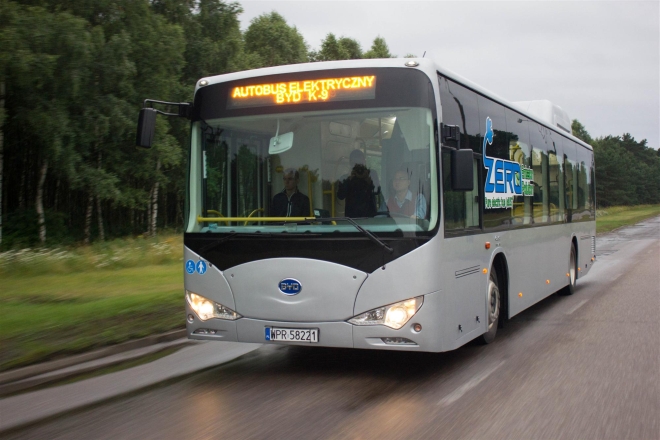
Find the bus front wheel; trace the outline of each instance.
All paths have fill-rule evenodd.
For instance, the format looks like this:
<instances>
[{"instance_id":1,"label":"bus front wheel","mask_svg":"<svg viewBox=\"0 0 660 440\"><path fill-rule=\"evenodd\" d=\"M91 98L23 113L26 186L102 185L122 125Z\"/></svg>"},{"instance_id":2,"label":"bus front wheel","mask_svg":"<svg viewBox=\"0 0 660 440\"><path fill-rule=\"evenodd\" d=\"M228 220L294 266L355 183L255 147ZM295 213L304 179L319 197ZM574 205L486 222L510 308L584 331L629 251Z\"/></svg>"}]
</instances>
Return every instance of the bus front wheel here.
<instances>
[{"instance_id":1,"label":"bus front wheel","mask_svg":"<svg viewBox=\"0 0 660 440\"><path fill-rule=\"evenodd\" d=\"M480 336L480 342L483 344L490 344L495 338L497 331L501 306L500 291L499 289L497 273L491 268L488 286L487 296L488 318L488 325L487 332Z\"/></svg>"}]
</instances>

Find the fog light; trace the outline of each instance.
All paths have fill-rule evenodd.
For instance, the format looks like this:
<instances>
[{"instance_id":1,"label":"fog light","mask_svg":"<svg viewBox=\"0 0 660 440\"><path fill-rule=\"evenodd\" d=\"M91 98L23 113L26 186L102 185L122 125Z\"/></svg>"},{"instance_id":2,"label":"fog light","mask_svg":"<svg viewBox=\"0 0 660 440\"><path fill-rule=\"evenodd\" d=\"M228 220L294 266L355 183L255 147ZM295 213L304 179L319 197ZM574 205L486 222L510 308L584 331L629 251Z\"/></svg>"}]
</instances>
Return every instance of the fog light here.
<instances>
[{"instance_id":1,"label":"fog light","mask_svg":"<svg viewBox=\"0 0 660 440\"><path fill-rule=\"evenodd\" d=\"M187 319L189 323L192 323L194 320L194 316L192 314L188 314Z\"/></svg>"},{"instance_id":2,"label":"fog light","mask_svg":"<svg viewBox=\"0 0 660 440\"><path fill-rule=\"evenodd\" d=\"M217 332L217 330L211 329L198 329L194 331L193 334L204 335L215 335Z\"/></svg>"},{"instance_id":3,"label":"fog light","mask_svg":"<svg viewBox=\"0 0 660 440\"><path fill-rule=\"evenodd\" d=\"M422 328L422 325L418 323L417 323L413 325L413 330L416 332L421 332Z\"/></svg>"},{"instance_id":4,"label":"fog light","mask_svg":"<svg viewBox=\"0 0 660 440\"><path fill-rule=\"evenodd\" d=\"M394 345L417 345L415 342L409 339L405 338L397 337L393 337L395 338L381 338L381 339L385 344Z\"/></svg>"}]
</instances>

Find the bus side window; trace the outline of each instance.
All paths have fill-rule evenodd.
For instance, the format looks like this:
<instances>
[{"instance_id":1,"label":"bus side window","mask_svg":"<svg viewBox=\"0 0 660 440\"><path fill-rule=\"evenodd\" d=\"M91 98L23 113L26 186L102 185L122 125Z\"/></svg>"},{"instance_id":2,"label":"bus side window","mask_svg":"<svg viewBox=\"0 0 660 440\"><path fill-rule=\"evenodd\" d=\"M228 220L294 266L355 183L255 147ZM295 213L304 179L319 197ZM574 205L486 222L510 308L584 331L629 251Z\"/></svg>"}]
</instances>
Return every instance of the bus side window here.
<instances>
[{"instance_id":1,"label":"bus side window","mask_svg":"<svg viewBox=\"0 0 660 440\"><path fill-rule=\"evenodd\" d=\"M550 130L538 124L534 123L531 128L530 134L532 149L532 162L534 195L533 200L533 216L535 224L543 223L547 223L549 218L549 189L548 154L545 139L548 135Z\"/></svg>"},{"instance_id":2,"label":"bus side window","mask_svg":"<svg viewBox=\"0 0 660 440\"><path fill-rule=\"evenodd\" d=\"M479 155L482 151L482 138L480 134L478 99L476 93L446 78L438 76L442 111L442 120L444 125L458 126L461 132L460 149L471 149ZM480 204L480 188L479 177L481 164L477 158L473 158L474 182L473 192L453 191L451 187L451 150L443 147L442 154L443 191L445 231L452 231L452 235L458 235L458 231L469 228L478 228L481 224L480 217L481 213ZM456 147L456 145L450 144L445 147Z\"/></svg>"},{"instance_id":3,"label":"bus side window","mask_svg":"<svg viewBox=\"0 0 660 440\"><path fill-rule=\"evenodd\" d=\"M560 223L564 221L564 188L563 165L563 158L562 137L552 133L547 139L549 168L549 196L550 218L550 223Z\"/></svg>"},{"instance_id":4,"label":"bus side window","mask_svg":"<svg viewBox=\"0 0 660 440\"><path fill-rule=\"evenodd\" d=\"M481 96L478 98L480 121L481 147L484 148L483 137L487 130L487 121L490 120L493 133L492 144L485 144L485 152L487 157L501 159L508 161L510 157L510 140L513 136L507 129L507 125L505 108L500 104ZM506 206L507 202L512 202L507 196L500 193L501 194L493 194L492 205L487 204L490 200L485 196L483 204L484 208L483 221L484 228L498 230L510 229L512 222L512 206ZM484 181L488 176L487 171L482 163L482 171L484 175ZM490 180L498 182L494 172ZM500 181L500 187L506 186Z\"/></svg>"},{"instance_id":5,"label":"bus side window","mask_svg":"<svg viewBox=\"0 0 660 440\"><path fill-rule=\"evenodd\" d=\"M573 216L577 211L577 157L576 144L567 140L564 144L564 153L565 173L564 173L566 209L566 222L573 222Z\"/></svg>"},{"instance_id":6,"label":"bus side window","mask_svg":"<svg viewBox=\"0 0 660 440\"><path fill-rule=\"evenodd\" d=\"M578 212L579 220L586 221L593 219L591 215L593 208L593 200L591 196L591 186L593 185L592 174L592 163L591 152L580 145L576 145L577 155L579 163L578 182Z\"/></svg>"},{"instance_id":7,"label":"bus side window","mask_svg":"<svg viewBox=\"0 0 660 440\"><path fill-rule=\"evenodd\" d=\"M507 159L520 164L526 167L531 167L531 150L529 132L529 127L530 121L525 117L511 110L507 109L506 114L507 130L507 134L509 138L509 155ZM511 223L514 228L523 225L527 225L532 223L532 201L530 196L518 195L513 198L513 207L511 208Z\"/></svg>"}]
</instances>

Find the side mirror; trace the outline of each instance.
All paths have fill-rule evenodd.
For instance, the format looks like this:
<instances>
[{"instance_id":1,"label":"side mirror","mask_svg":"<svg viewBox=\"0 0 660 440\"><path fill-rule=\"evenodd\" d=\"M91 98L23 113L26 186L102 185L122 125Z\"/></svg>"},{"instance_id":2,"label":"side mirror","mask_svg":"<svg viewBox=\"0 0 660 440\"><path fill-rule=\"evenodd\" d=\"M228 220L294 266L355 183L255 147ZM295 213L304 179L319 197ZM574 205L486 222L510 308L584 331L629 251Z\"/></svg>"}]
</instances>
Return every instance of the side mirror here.
<instances>
[{"instance_id":1,"label":"side mirror","mask_svg":"<svg viewBox=\"0 0 660 440\"><path fill-rule=\"evenodd\" d=\"M154 136L157 111L152 108L141 108L139 115L138 124L137 128L136 145L145 148L151 148L152 142Z\"/></svg>"},{"instance_id":2,"label":"side mirror","mask_svg":"<svg viewBox=\"0 0 660 440\"><path fill-rule=\"evenodd\" d=\"M474 187L473 150L464 149L462 150L451 150L451 180L452 190L457 191L472 191Z\"/></svg>"}]
</instances>

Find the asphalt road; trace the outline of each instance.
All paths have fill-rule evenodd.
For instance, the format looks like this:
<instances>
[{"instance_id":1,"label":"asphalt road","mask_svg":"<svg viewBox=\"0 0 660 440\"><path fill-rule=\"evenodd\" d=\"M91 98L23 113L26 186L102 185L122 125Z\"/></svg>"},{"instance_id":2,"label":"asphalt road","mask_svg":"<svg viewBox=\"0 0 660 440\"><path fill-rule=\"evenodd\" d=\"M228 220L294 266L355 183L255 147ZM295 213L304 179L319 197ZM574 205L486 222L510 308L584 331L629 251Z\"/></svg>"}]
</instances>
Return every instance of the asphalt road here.
<instances>
[{"instance_id":1,"label":"asphalt road","mask_svg":"<svg viewBox=\"0 0 660 440\"><path fill-rule=\"evenodd\" d=\"M660 431L660 217L597 239L598 261L587 276L579 280L577 292L571 297L553 296L512 319L489 346L468 345L450 353L435 354L265 346L230 363L14 433L10 438L96 438L146 439L151 438L271 438L275 439L312 438L402 439L415 438L522 439L659 439Z\"/></svg>"}]
</instances>

